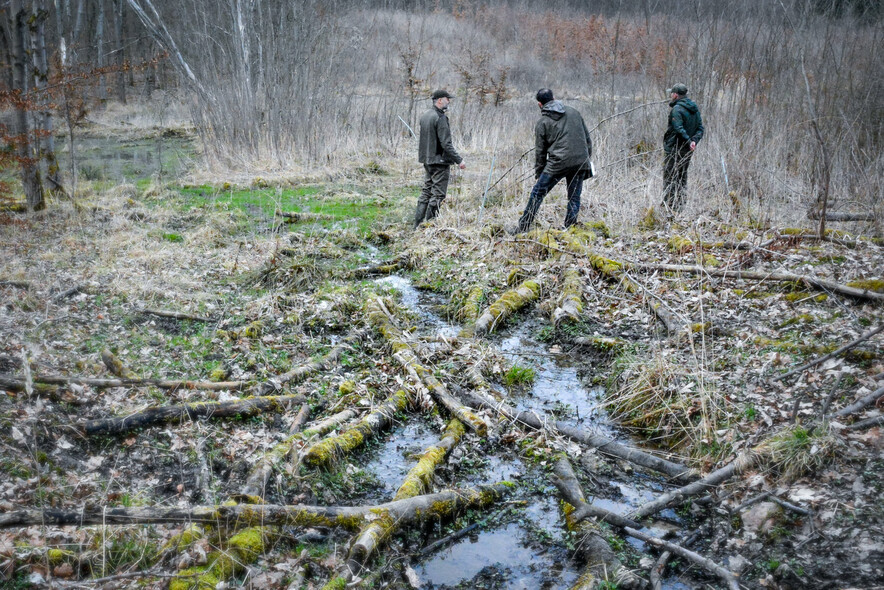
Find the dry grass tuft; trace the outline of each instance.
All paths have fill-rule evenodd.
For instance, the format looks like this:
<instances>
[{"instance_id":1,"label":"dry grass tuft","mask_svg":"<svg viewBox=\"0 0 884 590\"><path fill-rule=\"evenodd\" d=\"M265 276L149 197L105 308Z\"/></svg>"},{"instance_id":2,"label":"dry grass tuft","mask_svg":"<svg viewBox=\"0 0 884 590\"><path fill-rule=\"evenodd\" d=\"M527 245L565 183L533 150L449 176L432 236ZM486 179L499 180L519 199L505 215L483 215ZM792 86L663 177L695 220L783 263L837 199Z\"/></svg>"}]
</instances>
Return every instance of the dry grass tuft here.
<instances>
[{"instance_id":1,"label":"dry grass tuft","mask_svg":"<svg viewBox=\"0 0 884 590\"><path fill-rule=\"evenodd\" d=\"M822 425L806 427L800 424L792 425L770 438L760 450L772 468L788 481L813 473L833 458L845 444L828 423Z\"/></svg>"}]
</instances>

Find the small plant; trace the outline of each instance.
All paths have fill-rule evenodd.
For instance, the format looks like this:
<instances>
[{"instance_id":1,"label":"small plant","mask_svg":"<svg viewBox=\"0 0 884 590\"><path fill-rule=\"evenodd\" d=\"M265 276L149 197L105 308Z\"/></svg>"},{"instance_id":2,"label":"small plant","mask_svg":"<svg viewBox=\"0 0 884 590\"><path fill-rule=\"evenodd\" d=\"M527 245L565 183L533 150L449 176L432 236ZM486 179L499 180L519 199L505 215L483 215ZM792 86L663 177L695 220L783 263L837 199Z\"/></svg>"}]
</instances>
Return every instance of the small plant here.
<instances>
[{"instance_id":1,"label":"small plant","mask_svg":"<svg viewBox=\"0 0 884 590\"><path fill-rule=\"evenodd\" d=\"M755 421L757 415L757 411L753 404L747 404L744 409L744 416L747 420L751 421Z\"/></svg>"},{"instance_id":2,"label":"small plant","mask_svg":"<svg viewBox=\"0 0 884 590\"><path fill-rule=\"evenodd\" d=\"M514 364L504 375L503 379L506 386L510 387L526 385L533 383L536 377L536 373L534 369L529 367L522 367Z\"/></svg>"},{"instance_id":3,"label":"small plant","mask_svg":"<svg viewBox=\"0 0 884 590\"><path fill-rule=\"evenodd\" d=\"M793 480L804 475L811 473L826 463L843 443L827 424L808 429L801 425L794 425L782 431L770 439L764 450L769 460L786 480Z\"/></svg>"},{"instance_id":4,"label":"small plant","mask_svg":"<svg viewBox=\"0 0 884 590\"><path fill-rule=\"evenodd\" d=\"M184 238L179 234L169 232L171 233L163 233L162 238L167 241L175 243L183 242Z\"/></svg>"}]
</instances>

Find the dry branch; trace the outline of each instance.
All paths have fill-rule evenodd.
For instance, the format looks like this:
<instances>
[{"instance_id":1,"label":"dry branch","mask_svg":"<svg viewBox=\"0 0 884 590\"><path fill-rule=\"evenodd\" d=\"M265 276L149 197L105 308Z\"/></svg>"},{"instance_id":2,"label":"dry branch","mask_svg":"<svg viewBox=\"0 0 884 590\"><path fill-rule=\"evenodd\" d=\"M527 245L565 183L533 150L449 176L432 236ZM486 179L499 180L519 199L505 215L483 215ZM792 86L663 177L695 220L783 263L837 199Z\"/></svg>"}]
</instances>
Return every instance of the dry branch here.
<instances>
[{"instance_id":1,"label":"dry branch","mask_svg":"<svg viewBox=\"0 0 884 590\"><path fill-rule=\"evenodd\" d=\"M884 424L884 415L875 417L860 421L847 426L848 429L853 430L861 430L877 426Z\"/></svg>"},{"instance_id":2,"label":"dry branch","mask_svg":"<svg viewBox=\"0 0 884 590\"><path fill-rule=\"evenodd\" d=\"M703 275L712 277L729 278L748 280L801 283L818 290L837 293L850 297L878 302L884 302L884 294L868 290L840 284L835 282L806 275L801 275L790 273L771 273L752 271L714 269L695 266L667 264L656 264L630 263L629 268L645 272L659 271Z\"/></svg>"},{"instance_id":3,"label":"dry branch","mask_svg":"<svg viewBox=\"0 0 884 590\"><path fill-rule=\"evenodd\" d=\"M790 376L822 363L829 359L834 357L844 352L869 339L884 330L884 323L876 328L868 331L853 341L832 352L811 361L782 375L774 377L775 382Z\"/></svg>"},{"instance_id":4,"label":"dry branch","mask_svg":"<svg viewBox=\"0 0 884 590\"><path fill-rule=\"evenodd\" d=\"M224 527L262 526L298 526L359 528L365 521L385 513L406 523L449 517L460 510L486 504L500 498L514 486L509 481L496 484L450 490L372 506L355 507L333 506L246 504L198 506L185 508L154 507L115 508L71 510L18 510L0 514L0 529L33 526L69 526L200 523Z\"/></svg>"},{"instance_id":5,"label":"dry branch","mask_svg":"<svg viewBox=\"0 0 884 590\"><path fill-rule=\"evenodd\" d=\"M665 541L642 532L633 527L625 527L623 532L656 547L663 549L680 556L715 574L725 581L730 590L739 590L739 586L733 573L713 561L673 543ZM586 504L578 484L576 494L573 485L558 485L560 490L567 501L579 509ZM573 471L567 466L573 476ZM564 458L562 461L568 462Z\"/></svg>"},{"instance_id":6,"label":"dry branch","mask_svg":"<svg viewBox=\"0 0 884 590\"><path fill-rule=\"evenodd\" d=\"M496 411L508 419L537 430L554 427L558 432L576 441L607 454L662 473L676 480L691 480L696 478L696 471L683 465L671 462L616 442L606 437L592 434L561 421L552 422L533 412L520 412L502 402L495 403L468 391L462 391L461 395L466 399L468 405L474 408L485 408Z\"/></svg>"},{"instance_id":7,"label":"dry branch","mask_svg":"<svg viewBox=\"0 0 884 590\"><path fill-rule=\"evenodd\" d=\"M379 299L373 299L366 305L366 311L369 321L387 340L395 353L394 357L417 383L423 384L435 401L444 407L455 417L479 435L484 437L487 432L487 425L483 419L465 407L449 393L447 388L426 368L421 364L412 348L406 341L403 334L396 325L383 302Z\"/></svg>"},{"instance_id":8,"label":"dry branch","mask_svg":"<svg viewBox=\"0 0 884 590\"><path fill-rule=\"evenodd\" d=\"M32 377L34 383L39 383L59 385L68 385L72 384L85 385L96 388L131 387L138 387L151 386L169 390L186 389L218 391L225 390L240 390L249 386L251 381L209 382L182 380L138 379L111 379L72 377L49 375L36 375ZM10 375L0 374L0 386L8 386L12 387L23 385L25 381Z\"/></svg>"},{"instance_id":9,"label":"dry branch","mask_svg":"<svg viewBox=\"0 0 884 590\"><path fill-rule=\"evenodd\" d=\"M824 218L828 221L875 221L875 215L870 213L831 212L827 211ZM808 212L808 218L815 220L820 220L821 216L819 212L815 207Z\"/></svg>"},{"instance_id":10,"label":"dry branch","mask_svg":"<svg viewBox=\"0 0 884 590\"><path fill-rule=\"evenodd\" d=\"M683 502L686 498L706 492L733 477L745 471L755 464L757 460L757 455L753 453L745 453L739 455L733 462L697 481L662 495L655 500L641 506L630 514L631 518L638 520L656 513L676 503Z\"/></svg>"},{"instance_id":11,"label":"dry branch","mask_svg":"<svg viewBox=\"0 0 884 590\"><path fill-rule=\"evenodd\" d=\"M32 289L32 285L29 281L10 280L0 280L0 287L12 287L27 290Z\"/></svg>"},{"instance_id":12,"label":"dry branch","mask_svg":"<svg viewBox=\"0 0 884 590\"><path fill-rule=\"evenodd\" d=\"M316 467L329 465L342 456L363 445L367 439L392 425L396 414L406 409L410 400L405 391L399 390L390 396L386 401L351 428L341 433L318 442L307 449L302 455L302 460L309 465Z\"/></svg>"},{"instance_id":13,"label":"dry branch","mask_svg":"<svg viewBox=\"0 0 884 590\"><path fill-rule=\"evenodd\" d=\"M159 424L203 417L210 418L248 417L264 413L285 411L295 404L303 403L306 399L300 395L290 396L256 397L230 402L200 402L188 404L150 408L129 416L106 419L91 420L76 426L80 430L86 435L109 434L116 434Z\"/></svg>"},{"instance_id":14,"label":"dry branch","mask_svg":"<svg viewBox=\"0 0 884 590\"><path fill-rule=\"evenodd\" d=\"M161 317L183 320L188 320L200 322L211 322L211 319L182 312L169 311L163 310L145 308L137 309L138 313L139 313Z\"/></svg>"},{"instance_id":15,"label":"dry branch","mask_svg":"<svg viewBox=\"0 0 884 590\"><path fill-rule=\"evenodd\" d=\"M326 355L321 358L299 366L295 367L283 374L266 382L256 385L253 391L253 395L266 395L268 392L282 390L282 386L290 382L299 383L308 377L331 367L333 363L337 362L344 351L349 348L349 343L359 338L359 335L347 337L341 344L331 349Z\"/></svg>"},{"instance_id":16,"label":"dry branch","mask_svg":"<svg viewBox=\"0 0 884 590\"><path fill-rule=\"evenodd\" d=\"M875 402L884 395L884 386L876 390L835 413L834 417L842 417L847 416L868 406Z\"/></svg>"}]
</instances>

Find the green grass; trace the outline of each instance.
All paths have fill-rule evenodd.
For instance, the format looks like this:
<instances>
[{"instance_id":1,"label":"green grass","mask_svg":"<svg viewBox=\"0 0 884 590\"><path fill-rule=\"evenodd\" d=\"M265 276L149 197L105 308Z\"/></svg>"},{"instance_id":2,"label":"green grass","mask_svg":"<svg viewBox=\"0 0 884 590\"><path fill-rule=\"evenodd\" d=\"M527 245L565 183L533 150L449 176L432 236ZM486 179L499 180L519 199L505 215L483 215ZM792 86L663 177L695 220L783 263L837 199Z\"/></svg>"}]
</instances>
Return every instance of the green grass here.
<instances>
[{"instance_id":1,"label":"green grass","mask_svg":"<svg viewBox=\"0 0 884 590\"><path fill-rule=\"evenodd\" d=\"M506 386L510 387L524 385L528 385L534 382L537 374L533 368L514 365L504 374L503 379Z\"/></svg>"}]
</instances>

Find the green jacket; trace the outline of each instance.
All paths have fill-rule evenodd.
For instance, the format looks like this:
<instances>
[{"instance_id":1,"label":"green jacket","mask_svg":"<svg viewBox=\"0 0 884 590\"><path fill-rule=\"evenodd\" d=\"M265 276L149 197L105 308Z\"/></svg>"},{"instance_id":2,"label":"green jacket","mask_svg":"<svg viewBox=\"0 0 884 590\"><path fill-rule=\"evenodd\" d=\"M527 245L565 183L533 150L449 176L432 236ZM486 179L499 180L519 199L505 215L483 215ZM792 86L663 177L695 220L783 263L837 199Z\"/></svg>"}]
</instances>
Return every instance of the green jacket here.
<instances>
[{"instance_id":1,"label":"green jacket","mask_svg":"<svg viewBox=\"0 0 884 590\"><path fill-rule=\"evenodd\" d=\"M427 165L458 164L462 163L462 158L453 147L449 123L445 112L433 106L420 117L419 156L419 162Z\"/></svg>"},{"instance_id":2,"label":"green jacket","mask_svg":"<svg viewBox=\"0 0 884 590\"><path fill-rule=\"evenodd\" d=\"M687 148L691 141L699 143L705 133L700 112L696 103L687 98L681 98L670 103L671 108L668 120L668 127L664 135L664 153L671 153L674 149L680 151Z\"/></svg>"},{"instance_id":3,"label":"green jacket","mask_svg":"<svg viewBox=\"0 0 884 590\"><path fill-rule=\"evenodd\" d=\"M588 172L592 148L589 132L580 113L571 107L565 106L557 99L544 104L541 110L541 116L535 127L535 177L539 177L541 173L557 176L580 171Z\"/></svg>"}]
</instances>

